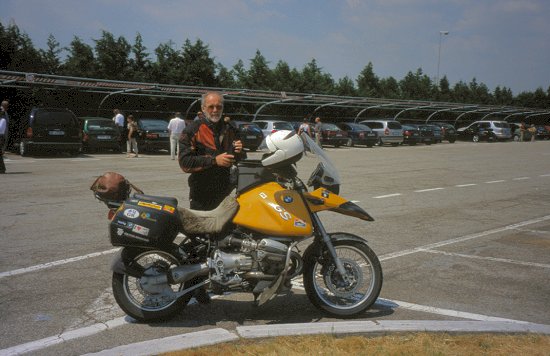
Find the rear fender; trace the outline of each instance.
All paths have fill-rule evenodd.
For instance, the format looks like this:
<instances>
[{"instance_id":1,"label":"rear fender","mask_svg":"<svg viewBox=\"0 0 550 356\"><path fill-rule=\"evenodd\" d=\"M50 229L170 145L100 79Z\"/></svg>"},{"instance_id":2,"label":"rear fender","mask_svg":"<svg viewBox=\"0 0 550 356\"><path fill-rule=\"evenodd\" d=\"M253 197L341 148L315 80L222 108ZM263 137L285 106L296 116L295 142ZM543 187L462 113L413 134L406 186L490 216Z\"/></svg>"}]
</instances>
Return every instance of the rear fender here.
<instances>
[{"instance_id":1,"label":"rear fender","mask_svg":"<svg viewBox=\"0 0 550 356\"><path fill-rule=\"evenodd\" d=\"M134 252L137 250L130 251L127 249L121 249L115 256L111 264L111 270L116 273L121 274L125 274L137 278L143 277L143 269L137 264L133 263L133 257L138 254ZM129 256L133 253L132 257Z\"/></svg>"}]
</instances>

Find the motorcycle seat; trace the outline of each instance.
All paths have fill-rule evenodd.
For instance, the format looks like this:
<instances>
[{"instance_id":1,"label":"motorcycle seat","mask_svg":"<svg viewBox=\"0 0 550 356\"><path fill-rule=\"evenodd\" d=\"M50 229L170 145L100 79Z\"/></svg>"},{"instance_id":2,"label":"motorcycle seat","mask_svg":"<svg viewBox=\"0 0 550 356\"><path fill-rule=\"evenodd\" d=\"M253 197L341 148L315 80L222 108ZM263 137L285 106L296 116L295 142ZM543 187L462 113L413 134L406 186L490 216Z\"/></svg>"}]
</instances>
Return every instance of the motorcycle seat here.
<instances>
[{"instance_id":1,"label":"motorcycle seat","mask_svg":"<svg viewBox=\"0 0 550 356\"><path fill-rule=\"evenodd\" d=\"M231 194L223 200L218 207L213 210L207 211L201 211L178 207L178 211L181 219L183 233L188 234L209 234L220 233L224 227L232 218L238 210L238 203L235 197Z\"/></svg>"},{"instance_id":2,"label":"motorcycle seat","mask_svg":"<svg viewBox=\"0 0 550 356\"><path fill-rule=\"evenodd\" d=\"M177 206L178 202L179 201L175 198L171 197L166 197L156 196L144 194L135 194L132 196L136 199L144 201L160 203L165 205L169 205L175 207Z\"/></svg>"}]
</instances>

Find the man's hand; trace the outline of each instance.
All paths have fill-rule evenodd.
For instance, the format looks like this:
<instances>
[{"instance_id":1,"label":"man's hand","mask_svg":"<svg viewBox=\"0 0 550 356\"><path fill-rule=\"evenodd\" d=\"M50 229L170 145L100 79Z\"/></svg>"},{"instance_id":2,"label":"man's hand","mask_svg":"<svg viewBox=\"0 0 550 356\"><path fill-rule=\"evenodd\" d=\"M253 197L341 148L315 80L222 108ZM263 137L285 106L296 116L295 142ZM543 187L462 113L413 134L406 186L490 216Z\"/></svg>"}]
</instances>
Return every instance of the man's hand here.
<instances>
[{"instance_id":1,"label":"man's hand","mask_svg":"<svg viewBox=\"0 0 550 356\"><path fill-rule=\"evenodd\" d=\"M223 153L221 154L220 154L215 157L216 165L219 166L225 167L229 167L233 164L235 160L233 155L227 153ZM241 147L242 149L242 144Z\"/></svg>"},{"instance_id":2,"label":"man's hand","mask_svg":"<svg viewBox=\"0 0 550 356\"><path fill-rule=\"evenodd\" d=\"M233 142L234 152L236 153L240 153L242 151L243 147L242 142L239 140Z\"/></svg>"}]
</instances>

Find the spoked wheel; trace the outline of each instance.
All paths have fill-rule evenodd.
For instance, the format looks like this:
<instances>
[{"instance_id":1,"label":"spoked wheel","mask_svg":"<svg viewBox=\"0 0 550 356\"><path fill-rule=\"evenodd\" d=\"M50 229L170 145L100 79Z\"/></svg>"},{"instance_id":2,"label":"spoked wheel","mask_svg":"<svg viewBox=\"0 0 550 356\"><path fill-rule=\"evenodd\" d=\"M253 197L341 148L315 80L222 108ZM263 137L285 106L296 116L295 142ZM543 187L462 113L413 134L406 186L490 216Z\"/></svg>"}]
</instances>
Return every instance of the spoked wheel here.
<instances>
[{"instance_id":1,"label":"spoked wheel","mask_svg":"<svg viewBox=\"0 0 550 356\"><path fill-rule=\"evenodd\" d=\"M480 138L480 136L476 134L474 136L473 134L472 141L475 142L479 142Z\"/></svg>"},{"instance_id":2,"label":"spoked wheel","mask_svg":"<svg viewBox=\"0 0 550 356\"><path fill-rule=\"evenodd\" d=\"M169 253L161 251L147 251L134 256L133 263L138 265L144 272L142 277L138 278L115 272L113 274L112 284L114 296L120 308L130 316L140 321L162 321L173 317L185 307L192 296L192 292L178 298L174 298L174 293L184 289L184 284L172 285L155 281L155 277L161 277L172 267L179 265L178 260Z\"/></svg>"},{"instance_id":3,"label":"spoked wheel","mask_svg":"<svg viewBox=\"0 0 550 356\"><path fill-rule=\"evenodd\" d=\"M376 255L364 242L349 241L335 241L334 246L337 254L341 261L346 272L346 279L342 278L328 253L320 261L314 258L307 260L304 272L304 286L309 299L317 307L335 316L344 317L350 317L361 313L370 307L377 299L382 286L382 271L380 263Z\"/></svg>"}]
</instances>

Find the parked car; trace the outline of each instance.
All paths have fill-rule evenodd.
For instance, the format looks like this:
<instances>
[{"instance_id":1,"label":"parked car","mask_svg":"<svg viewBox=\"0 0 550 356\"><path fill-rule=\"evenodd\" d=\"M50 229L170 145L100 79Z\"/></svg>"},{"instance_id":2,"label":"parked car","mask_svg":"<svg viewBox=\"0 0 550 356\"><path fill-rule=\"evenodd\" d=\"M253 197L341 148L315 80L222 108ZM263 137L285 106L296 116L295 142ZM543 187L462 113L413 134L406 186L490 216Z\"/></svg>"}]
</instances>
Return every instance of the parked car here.
<instances>
[{"instance_id":1,"label":"parked car","mask_svg":"<svg viewBox=\"0 0 550 356\"><path fill-rule=\"evenodd\" d=\"M512 138L511 128L507 121L490 121L477 121L465 127L457 129L458 137L462 139L469 140L476 142L482 140L494 141L505 140Z\"/></svg>"},{"instance_id":2,"label":"parked car","mask_svg":"<svg viewBox=\"0 0 550 356\"><path fill-rule=\"evenodd\" d=\"M270 134L279 130L295 130L293 126L290 122L279 120L254 120L253 123L254 123L260 127L264 135L264 136L268 136Z\"/></svg>"},{"instance_id":3,"label":"parked car","mask_svg":"<svg viewBox=\"0 0 550 356\"><path fill-rule=\"evenodd\" d=\"M456 141L457 137L457 133L456 129L452 124L440 122L432 122L431 124L435 125L440 127L442 132L443 140L447 140L449 143L453 143Z\"/></svg>"},{"instance_id":4,"label":"parked car","mask_svg":"<svg viewBox=\"0 0 550 356\"><path fill-rule=\"evenodd\" d=\"M397 146L403 142L403 131L401 123L395 120L387 119L378 119L374 120L366 120L359 122L368 126L374 131L378 133L378 141L379 145L389 143L393 146Z\"/></svg>"},{"instance_id":5,"label":"parked car","mask_svg":"<svg viewBox=\"0 0 550 356\"><path fill-rule=\"evenodd\" d=\"M21 156L26 156L32 153L50 153L66 152L72 155L78 155L82 149L82 132L78 120L71 110L60 108L33 108L27 116L23 117L18 128L20 140L19 145L19 152Z\"/></svg>"},{"instance_id":6,"label":"parked car","mask_svg":"<svg viewBox=\"0 0 550 356\"><path fill-rule=\"evenodd\" d=\"M322 123L321 128L321 145L332 145L336 147L342 146L347 144L348 140L348 134L344 131L334 124L330 123Z\"/></svg>"},{"instance_id":7,"label":"parked car","mask_svg":"<svg viewBox=\"0 0 550 356\"><path fill-rule=\"evenodd\" d=\"M162 119L146 118L137 119L138 132L138 136L137 140L138 144L138 148L140 152L148 152L158 150L167 150L169 153L170 147L169 137L170 135L167 127L169 121Z\"/></svg>"},{"instance_id":8,"label":"parked car","mask_svg":"<svg viewBox=\"0 0 550 356\"><path fill-rule=\"evenodd\" d=\"M111 119L99 117L79 117L79 122L80 120L83 135L82 136L82 150L85 152L94 152L100 149L109 149L119 153L123 151L120 145L120 131L118 126Z\"/></svg>"},{"instance_id":9,"label":"parked car","mask_svg":"<svg viewBox=\"0 0 550 356\"><path fill-rule=\"evenodd\" d=\"M402 124L403 132L403 144L407 144L412 146L415 145L420 142L424 142L422 140L420 129L416 125L408 124ZM431 140L429 142L431 145Z\"/></svg>"},{"instance_id":10,"label":"parked car","mask_svg":"<svg viewBox=\"0 0 550 356\"><path fill-rule=\"evenodd\" d=\"M347 132L348 138L346 145L350 146L359 145L365 145L370 148L375 145L378 141L378 137L377 133L367 126L362 124L353 123L345 122L341 122L336 125L343 131Z\"/></svg>"},{"instance_id":11,"label":"parked car","mask_svg":"<svg viewBox=\"0 0 550 356\"><path fill-rule=\"evenodd\" d=\"M243 148L248 149L252 151L256 151L262 142L264 138L263 132L259 126L254 123L241 121L233 121L233 122L237 128L238 136L243 144Z\"/></svg>"},{"instance_id":12,"label":"parked car","mask_svg":"<svg viewBox=\"0 0 550 356\"><path fill-rule=\"evenodd\" d=\"M442 129L439 126L430 124L419 124L418 126L421 130L426 130L431 132L432 134L432 143L436 144L437 143L441 143L443 139Z\"/></svg>"},{"instance_id":13,"label":"parked car","mask_svg":"<svg viewBox=\"0 0 550 356\"><path fill-rule=\"evenodd\" d=\"M484 141L488 141L490 142L499 140L496 136L488 123L474 123L466 127L457 129L458 134L458 138L462 140L467 140L475 142Z\"/></svg>"}]
</instances>

